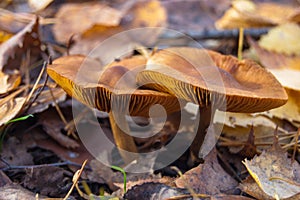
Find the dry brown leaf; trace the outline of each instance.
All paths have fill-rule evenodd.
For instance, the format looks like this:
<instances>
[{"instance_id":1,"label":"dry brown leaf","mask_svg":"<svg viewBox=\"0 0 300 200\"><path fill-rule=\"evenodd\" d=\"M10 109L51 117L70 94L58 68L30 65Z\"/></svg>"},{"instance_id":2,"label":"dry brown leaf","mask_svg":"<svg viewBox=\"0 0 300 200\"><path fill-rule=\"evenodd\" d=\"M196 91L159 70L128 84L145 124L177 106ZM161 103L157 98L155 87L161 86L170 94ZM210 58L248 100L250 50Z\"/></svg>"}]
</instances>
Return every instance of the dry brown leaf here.
<instances>
[{"instance_id":1,"label":"dry brown leaf","mask_svg":"<svg viewBox=\"0 0 300 200\"><path fill-rule=\"evenodd\" d=\"M263 191L257 184L254 179L250 176L243 180L242 182L239 186L240 189L244 192L256 198L257 199L269 200L273 200L275 199L269 196L265 193ZM300 194L298 194L292 197L284 199L286 200L299 200L300 198Z\"/></svg>"},{"instance_id":2,"label":"dry brown leaf","mask_svg":"<svg viewBox=\"0 0 300 200\"><path fill-rule=\"evenodd\" d=\"M24 187L29 188L27 189L33 190L37 193L48 196L57 196L60 192L61 194L61 187L62 187L66 184L67 180L64 175L69 173L65 169L58 167L48 166L44 166L46 167L33 168L29 168L24 171L26 171L26 175L23 181ZM46 186L45 188L45 184L46 182Z\"/></svg>"},{"instance_id":3,"label":"dry brown leaf","mask_svg":"<svg viewBox=\"0 0 300 200\"><path fill-rule=\"evenodd\" d=\"M144 183L140 185L137 185L128 190L124 196L125 199L148 199L163 200L168 199L175 196L179 196L188 193L188 191L184 189L177 188L168 186L168 185L162 183L148 182L149 183Z\"/></svg>"},{"instance_id":4,"label":"dry brown leaf","mask_svg":"<svg viewBox=\"0 0 300 200\"><path fill-rule=\"evenodd\" d=\"M0 94L3 94L8 92L18 87L21 82L21 78L20 74L16 71L12 74L6 74L0 71Z\"/></svg>"},{"instance_id":5,"label":"dry brown leaf","mask_svg":"<svg viewBox=\"0 0 300 200\"><path fill-rule=\"evenodd\" d=\"M0 126L1 126L18 115L22 108L25 102L26 98L22 97L16 97L18 98L11 99L5 102L0 105Z\"/></svg>"},{"instance_id":6,"label":"dry brown leaf","mask_svg":"<svg viewBox=\"0 0 300 200\"><path fill-rule=\"evenodd\" d=\"M0 44L1 44L9 39L14 35L5 31L0 31Z\"/></svg>"},{"instance_id":7,"label":"dry brown leaf","mask_svg":"<svg viewBox=\"0 0 300 200\"><path fill-rule=\"evenodd\" d=\"M284 54L285 55L295 55L299 56L300 54L300 27L298 24L294 23L285 23L287 24L283 24L271 29L268 33L268 34L262 36L259 41L258 43L260 47L269 51L271 51Z\"/></svg>"},{"instance_id":8,"label":"dry brown leaf","mask_svg":"<svg viewBox=\"0 0 300 200\"><path fill-rule=\"evenodd\" d=\"M50 90L43 90L38 97L33 103L28 111L28 113L34 114L35 113L39 113L49 108L50 105L54 106L55 105L54 101L50 92ZM63 89L59 88L61 87L57 87L51 89L52 92L56 103L59 103L65 101L67 96Z\"/></svg>"},{"instance_id":9,"label":"dry brown leaf","mask_svg":"<svg viewBox=\"0 0 300 200\"><path fill-rule=\"evenodd\" d=\"M243 162L247 169L250 174L256 182L261 189L269 196L274 198L281 199L289 198L296 195L296 194L300 193L300 166L298 162L293 162L287 157L287 153L280 147L276 139L273 145L270 149L265 151L260 155L255 157L251 160L246 160Z\"/></svg>"},{"instance_id":10,"label":"dry brown leaf","mask_svg":"<svg viewBox=\"0 0 300 200\"><path fill-rule=\"evenodd\" d=\"M269 114L272 116L274 116L281 119L285 119L292 122L295 121L300 122L300 104L299 100L300 96L300 90L299 92L300 86L298 90L298 91L291 89L286 88L287 93L289 97L288 101L284 106L268 111L268 115Z\"/></svg>"},{"instance_id":11,"label":"dry brown leaf","mask_svg":"<svg viewBox=\"0 0 300 200\"><path fill-rule=\"evenodd\" d=\"M136 5L131 9L133 10L128 12L132 15L133 19L133 21L129 24L131 28L138 27L162 27L166 26L167 14L165 9L161 5L159 1L155 0L152 0L145 3L146 2L141 2Z\"/></svg>"},{"instance_id":12,"label":"dry brown leaf","mask_svg":"<svg viewBox=\"0 0 300 200\"><path fill-rule=\"evenodd\" d=\"M217 21L215 25L219 29L230 29L242 27L246 28L251 27L259 27L270 26L283 23L289 20L293 20L287 16L291 16L296 11L294 7L286 5L275 3L256 3L256 4L251 1L247 0L236 0L232 2L232 7L226 11L222 18Z\"/></svg>"},{"instance_id":13,"label":"dry brown leaf","mask_svg":"<svg viewBox=\"0 0 300 200\"><path fill-rule=\"evenodd\" d=\"M281 53L277 53L273 51L269 51L259 46L259 44L249 37L248 36L248 41L254 51L255 57L258 57L258 59L262 65L269 69L279 69L283 68L288 69L295 69L299 70L300 68L300 64L299 66L300 60L300 56L292 55L285 55Z\"/></svg>"},{"instance_id":14,"label":"dry brown leaf","mask_svg":"<svg viewBox=\"0 0 300 200\"><path fill-rule=\"evenodd\" d=\"M45 9L49 4L53 2L53 0L28 0L28 3L29 5L35 12L38 11Z\"/></svg>"},{"instance_id":15,"label":"dry brown leaf","mask_svg":"<svg viewBox=\"0 0 300 200\"><path fill-rule=\"evenodd\" d=\"M124 50L129 53L135 46L136 48L136 43L141 43L144 45L149 45L155 41L161 32L161 29L158 28L154 29L144 29L140 31L136 31L126 32L128 30L136 28L151 27L162 27L166 26L167 21L167 17L165 9L161 5L159 1L155 0L149 1L143 1L139 2L135 5L123 16L122 20L123 20L120 26L110 26L96 25L86 31L79 37L74 37L75 43L70 50L70 54L79 54L88 55L93 49L93 54L88 56L96 57L103 54L107 52L107 48L94 48L101 45L104 40L116 34L123 32L122 39L118 38L113 40L116 42L109 41L110 54L117 57L124 54Z\"/></svg>"},{"instance_id":16,"label":"dry brown leaf","mask_svg":"<svg viewBox=\"0 0 300 200\"><path fill-rule=\"evenodd\" d=\"M255 144L264 143L272 143L273 139L273 135L268 133L273 133L278 125L271 117L267 117L271 115L258 114L254 114L236 113L216 111L215 117L214 119L214 123L224 125L222 132L224 133L226 138L233 138L233 141L240 143L242 145L236 146L229 146L230 152L235 153L239 152L243 147L242 143L247 141L248 136L251 128L253 126L254 133L255 137ZM279 127L278 132L283 134L288 132L287 131ZM266 147L258 145L258 149L261 150ZM269 137L265 136L269 135Z\"/></svg>"},{"instance_id":17,"label":"dry brown leaf","mask_svg":"<svg viewBox=\"0 0 300 200\"><path fill-rule=\"evenodd\" d=\"M57 41L65 43L69 40L72 35L76 34L80 35L87 31L96 25L100 25L108 27L113 26L118 26L123 15L123 13L113 8L109 7L104 4L98 3L94 3L86 2L88 3L70 4L65 4L61 7L56 15L56 22L53 28L54 34Z\"/></svg>"},{"instance_id":18,"label":"dry brown leaf","mask_svg":"<svg viewBox=\"0 0 300 200\"><path fill-rule=\"evenodd\" d=\"M63 134L62 135L61 129L62 131L65 125L60 119L57 113L52 109L47 112L44 112L39 115L39 122L43 127L46 133L61 145L64 147L69 148L75 148L79 147L79 143L67 136Z\"/></svg>"},{"instance_id":19,"label":"dry brown leaf","mask_svg":"<svg viewBox=\"0 0 300 200\"><path fill-rule=\"evenodd\" d=\"M27 52L29 52L30 58L30 64L34 63L37 59L41 51L40 46L41 43L39 39L38 27L39 27L38 19L37 17L29 23L23 30L19 32L8 40L0 45L0 70L4 71L4 72L8 69L12 70L15 69L19 69L21 65L22 59ZM5 68L3 67L8 66Z\"/></svg>"},{"instance_id":20,"label":"dry brown leaf","mask_svg":"<svg viewBox=\"0 0 300 200\"><path fill-rule=\"evenodd\" d=\"M21 199L32 200L36 200L36 194L28 190L27 190L18 184L14 184L10 185L7 185L3 187L0 188L0 199ZM40 194L38 200L43 200L50 199L41 195Z\"/></svg>"},{"instance_id":21,"label":"dry brown leaf","mask_svg":"<svg viewBox=\"0 0 300 200\"><path fill-rule=\"evenodd\" d=\"M207 156L204 163L192 169L185 173L182 177L178 178L175 182L177 187L182 188L191 187L197 194L204 194L213 195L223 193L229 190L234 189L237 185L237 181L232 178L229 174L227 174L218 162L216 149L213 149Z\"/></svg>"}]
</instances>

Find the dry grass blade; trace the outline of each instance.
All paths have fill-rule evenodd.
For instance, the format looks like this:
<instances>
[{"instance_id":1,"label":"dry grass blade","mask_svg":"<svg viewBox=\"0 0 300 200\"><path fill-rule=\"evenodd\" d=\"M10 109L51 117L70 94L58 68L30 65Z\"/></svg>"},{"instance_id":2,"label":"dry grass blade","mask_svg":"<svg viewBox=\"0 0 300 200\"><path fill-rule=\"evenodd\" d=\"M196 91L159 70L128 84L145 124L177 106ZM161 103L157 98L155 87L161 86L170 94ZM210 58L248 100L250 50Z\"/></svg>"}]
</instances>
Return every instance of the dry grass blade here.
<instances>
[{"instance_id":1,"label":"dry grass blade","mask_svg":"<svg viewBox=\"0 0 300 200\"><path fill-rule=\"evenodd\" d=\"M79 179L82 173L87 162L87 160L85 160L82 165L80 170L76 171L76 172L73 177L73 184L70 189L66 196L65 196L63 200L67 200L74 188L76 186Z\"/></svg>"}]
</instances>

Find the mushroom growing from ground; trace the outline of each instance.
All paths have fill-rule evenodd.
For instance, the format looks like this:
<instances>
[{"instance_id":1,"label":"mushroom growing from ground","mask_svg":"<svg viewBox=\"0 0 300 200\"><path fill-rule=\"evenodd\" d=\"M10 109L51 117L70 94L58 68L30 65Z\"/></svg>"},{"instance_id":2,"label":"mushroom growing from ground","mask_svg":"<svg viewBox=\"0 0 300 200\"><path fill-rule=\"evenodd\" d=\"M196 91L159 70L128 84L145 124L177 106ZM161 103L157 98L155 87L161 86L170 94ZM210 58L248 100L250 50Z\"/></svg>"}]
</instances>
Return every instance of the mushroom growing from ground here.
<instances>
[{"instance_id":1,"label":"mushroom growing from ground","mask_svg":"<svg viewBox=\"0 0 300 200\"><path fill-rule=\"evenodd\" d=\"M145 87L170 94L187 101L199 105L199 110L200 120L196 136L193 141L190 148L190 164L198 159L198 155L205 136L214 114L215 108L224 111L249 113L265 111L281 106L286 103L288 97L284 89L274 76L255 62L248 60L239 60L232 56L225 56L213 51L195 48L183 47L173 47L154 52L147 62L146 68L137 74L137 82Z\"/></svg>"},{"instance_id":2,"label":"mushroom growing from ground","mask_svg":"<svg viewBox=\"0 0 300 200\"><path fill-rule=\"evenodd\" d=\"M80 55L73 55L58 58L47 66L47 72L52 79L65 90L68 94L89 107L96 108L101 111L108 112L112 130L115 142L125 163L127 164L137 158L130 153L136 153L137 149L133 137L129 135L129 128L125 118L124 114L128 114L132 116L138 116L149 117L149 108L157 103L165 108L166 113L171 113L180 110L180 106L176 97L166 93L145 89L138 89L135 80L135 76L137 72L145 67L146 59L142 56L135 56L124 59L118 62L116 61L105 67L101 72L101 64L96 60Z\"/></svg>"}]
</instances>

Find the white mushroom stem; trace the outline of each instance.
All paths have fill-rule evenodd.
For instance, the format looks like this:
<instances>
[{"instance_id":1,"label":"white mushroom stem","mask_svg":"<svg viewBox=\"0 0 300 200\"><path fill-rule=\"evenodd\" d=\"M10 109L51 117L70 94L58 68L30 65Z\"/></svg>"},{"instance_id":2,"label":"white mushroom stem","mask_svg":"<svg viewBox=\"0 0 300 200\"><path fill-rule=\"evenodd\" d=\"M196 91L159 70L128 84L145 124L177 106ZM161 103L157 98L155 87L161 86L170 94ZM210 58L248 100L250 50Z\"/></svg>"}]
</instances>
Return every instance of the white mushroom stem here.
<instances>
[{"instance_id":1,"label":"white mushroom stem","mask_svg":"<svg viewBox=\"0 0 300 200\"><path fill-rule=\"evenodd\" d=\"M137 154L133 154L133 153L137 153L137 148L134 139L130 134L129 136L130 130L128 124L126 120L125 116L119 116L118 114L114 113L111 111L109 114L109 118L112 131L115 142L116 145L119 151L121 156L126 164L128 164L137 159ZM115 117L119 117L116 121Z\"/></svg>"}]
</instances>

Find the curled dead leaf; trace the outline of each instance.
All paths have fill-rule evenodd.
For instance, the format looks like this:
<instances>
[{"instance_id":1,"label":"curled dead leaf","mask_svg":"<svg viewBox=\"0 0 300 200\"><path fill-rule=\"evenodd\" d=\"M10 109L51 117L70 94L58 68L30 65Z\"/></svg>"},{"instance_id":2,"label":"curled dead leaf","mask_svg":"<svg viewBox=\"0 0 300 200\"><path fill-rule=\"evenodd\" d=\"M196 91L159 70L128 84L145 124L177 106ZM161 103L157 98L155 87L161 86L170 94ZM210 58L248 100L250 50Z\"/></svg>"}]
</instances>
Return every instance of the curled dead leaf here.
<instances>
[{"instance_id":1,"label":"curled dead leaf","mask_svg":"<svg viewBox=\"0 0 300 200\"><path fill-rule=\"evenodd\" d=\"M39 35L38 28L39 26L38 17L34 17L36 18L30 22L27 26L15 35L5 42L0 45L0 70L4 71L4 72L9 69L10 70L19 69L21 65L22 59L26 53L27 52L29 52L30 58L30 64L34 63L37 59L41 51L40 46L41 43L39 39Z\"/></svg>"},{"instance_id":2,"label":"curled dead leaf","mask_svg":"<svg viewBox=\"0 0 300 200\"><path fill-rule=\"evenodd\" d=\"M260 27L271 26L284 23L295 19L291 17L296 12L295 8L291 6L275 3L255 3L249 0L236 0L232 2L232 7L226 11L222 18L216 21L215 25L219 29L230 29L242 27L246 28L251 27Z\"/></svg>"},{"instance_id":3,"label":"curled dead leaf","mask_svg":"<svg viewBox=\"0 0 300 200\"><path fill-rule=\"evenodd\" d=\"M21 78L20 74L16 71L12 74L6 74L0 71L0 94L3 94L8 92L18 87L21 82Z\"/></svg>"},{"instance_id":4,"label":"curled dead leaf","mask_svg":"<svg viewBox=\"0 0 300 200\"><path fill-rule=\"evenodd\" d=\"M289 198L296 195L300 192L300 179L299 175L300 167L299 163L293 162L287 157L287 153L280 147L277 141L275 141L272 147L264 152L260 155L255 157L251 160L246 160L243 162L247 169L250 174L260 188L269 196L274 198L281 199Z\"/></svg>"},{"instance_id":5,"label":"curled dead leaf","mask_svg":"<svg viewBox=\"0 0 300 200\"><path fill-rule=\"evenodd\" d=\"M65 4L59 9L56 15L56 22L53 28L54 34L57 41L64 43L68 41L71 36L75 34L79 34L80 35L87 31L96 25L101 25L105 27L113 27L118 26L122 17L123 13L115 9L100 3L94 3L86 2L88 3L73 4L75 3ZM65 25L68 24L68 26Z\"/></svg>"},{"instance_id":6,"label":"curled dead leaf","mask_svg":"<svg viewBox=\"0 0 300 200\"><path fill-rule=\"evenodd\" d=\"M1 126L18 115L22 108L25 102L26 98L22 97L16 97L18 98L10 99L5 102L1 102L0 109L0 126Z\"/></svg>"}]
</instances>

